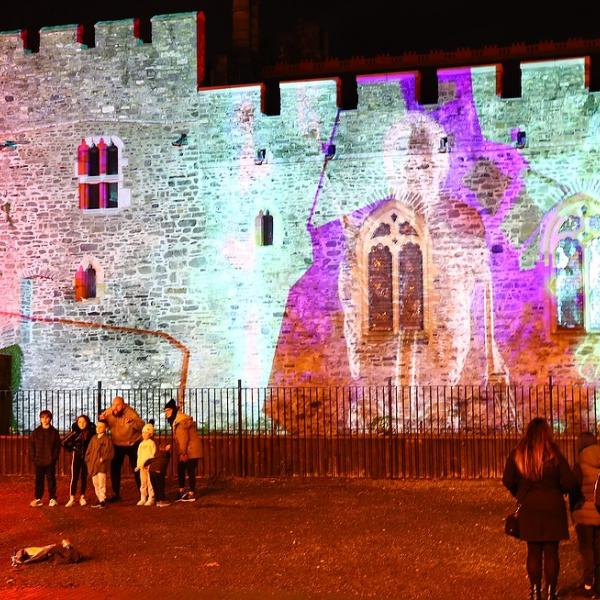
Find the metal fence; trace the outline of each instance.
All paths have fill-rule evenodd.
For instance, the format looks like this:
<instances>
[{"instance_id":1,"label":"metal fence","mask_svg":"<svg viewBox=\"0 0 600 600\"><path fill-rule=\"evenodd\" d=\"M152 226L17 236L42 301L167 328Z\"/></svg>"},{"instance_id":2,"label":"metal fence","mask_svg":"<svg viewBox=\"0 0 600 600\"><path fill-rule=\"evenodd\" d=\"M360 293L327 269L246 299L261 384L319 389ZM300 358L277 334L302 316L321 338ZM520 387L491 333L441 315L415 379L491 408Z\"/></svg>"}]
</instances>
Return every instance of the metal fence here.
<instances>
[{"instance_id":1,"label":"metal fence","mask_svg":"<svg viewBox=\"0 0 600 600\"><path fill-rule=\"evenodd\" d=\"M520 437L531 418L542 415L550 422L557 442L569 460L573 463L577 435L582 431L597 431L600 412L598 390L594 387L554 384L550 379L546 385L529 387L507 386L480 387L474 386L396 386L392 385L361 387L352 386L277 388L245 388L240 382L234 387L187 389L179 399L186 413L194 418L201 436L204 454L199 470L203 476L338 476L388 478L487 478L501 475L507 454ZM32 469L28 459L28 434L39 424L39 411L47 408L53 412L53 425L65 433L79 414L86 414L93 418L110 405L112 398L119 394L147 421L153 419L159 440L170 439L170 428L164 417L163 406L169 399L178 399L177 389L105 389L100 383L96 389L0 392L0 473L29 473ZM68 456L61 457L60 470L68 473Z\"/></svg>"}]
</instances>

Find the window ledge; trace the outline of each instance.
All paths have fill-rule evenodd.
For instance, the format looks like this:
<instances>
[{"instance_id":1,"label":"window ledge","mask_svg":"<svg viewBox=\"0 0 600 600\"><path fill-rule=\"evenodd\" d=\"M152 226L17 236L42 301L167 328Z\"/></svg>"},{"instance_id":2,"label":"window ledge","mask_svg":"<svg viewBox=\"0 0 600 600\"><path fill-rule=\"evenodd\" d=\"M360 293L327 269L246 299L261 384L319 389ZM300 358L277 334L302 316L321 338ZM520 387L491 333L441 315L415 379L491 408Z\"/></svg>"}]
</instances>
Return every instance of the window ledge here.
<instances>
[{"instance_id":1,"label":"window ledge","mask_svg":"<svg viewBox=\"0 0 600 600\"><path fill-rule=\"evenodd\" d=\"M113 215L122 212L125 207L119 207L115 208L110 208L88 209L79 209L79 212L83 214L87 214L91 216L104 215Z\"/></svg>"},{"instance_id":2,"label":"window ledge","mask_svg":"<svg viewBox=\"0 0 600 600\"><path fill-rule=\"evenodd\" d=\"M414 340L417 344L421 344L425 345L429 343L429 333L425 330L407 330L409 329L398 332L374 332L368 331L363 334L363 341L370 342L379 342L377 343L393 341L403 335L405 341L408 343Z\"/></svg>"}]
</instances>

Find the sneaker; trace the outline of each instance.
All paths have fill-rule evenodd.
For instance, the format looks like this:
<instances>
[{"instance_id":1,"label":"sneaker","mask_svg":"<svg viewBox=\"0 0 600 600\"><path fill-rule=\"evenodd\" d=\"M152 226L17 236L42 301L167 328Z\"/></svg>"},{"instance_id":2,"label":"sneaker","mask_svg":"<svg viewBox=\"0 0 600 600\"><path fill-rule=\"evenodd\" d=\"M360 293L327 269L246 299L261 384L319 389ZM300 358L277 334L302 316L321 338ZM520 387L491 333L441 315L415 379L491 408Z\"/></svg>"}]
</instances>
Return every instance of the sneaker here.
<instances>
[{"instance_id":1,"label":"sneaker","mask_svg":"<svg viewBox=\"0 0 600 600\"><path fill-rule=\"evenodd\" d=\"M178 501L185 502L195 502L196 500L194 493L190 491L185 493L180 497Z\"/></svg>"},{"instance_id":2,"label":"sneaker","mask_svg":"<svg viewBox=\"0 0 600 600\"><path fill-rule=\"evenodd\" d=\"M144 506L153 506L155 503L154 498L148 498L148 499L144 504Z\"/></svg>"},{"instance_id":3,"label":"sneaker","mask_svg":"<svg viewBox=\"0 0 600 600\"><path fill-rule=\"evenodd\" d=\"M111 497L107 498L106 502L109 503L113 503L121 501L121 496L117 494L113 494Z\"/></svg>"},{"instance_id":4,"label":"sneaker","mask_svg":"<svg viewBox=\"0 0 600 600\"><path fill-rule=\"evenodd\" d=\"M82 506L86 506L87 504L87 502L85 496L82 495L80 498L79 503Z\"/></svg>"},{"instance_id":5,"label":"sneaker","mask_svg":"<svg viewBox=\"0 0 600 600\"><path fill-rule=\"evenodd\" d=\"M106 508L106 503L105 501L101 501L96 504L94 504L90 507L95 508L103 509Z\"/></svg>"},{"instance_id":6,"label":"sneaker","mask_svg":"<svg viewBox=\"0 0 600 600\"><path fill-rule=\"evenodd\" d=\"M142 498L135 504L138 506L142 506L146 504L146 498Z\"/></svg>"},{"instance_id":7,"label":"sneaker","mask_svg":"<svg viewBox=\"0 0 600 600\"><path fill-rule=\"evenodd\" d=\"M75 502L75 497L73 496L71 496L69 500L65 505L65 507L69 508L73 506L74 506Z\"/></svg>"},{"instance_id":8,"label":"sneaker","mask_svg":"<svg viewBox=\"0 0 600 600\"><path fill-rule=\"evenodd\" d=\"M159 500L156 504L157 507L166 507L171 505L171 502L170 502L166 500Z\"/></svg>"},{"instance_id":9,"label":"sneaker","mask_svg":"<svg viewBox=\"0 0 600 600\"><path fill-rule=\"evenodd\" d=\"M39 507L43 506L41 499L36 499L32 501L31 500L30 505L32 507Z\"/></svg>"},{"instance_id":10,"label":"sneaker","mask_svg":"<svg viewBox=\"0 0 600 600\"><path fill-rule=\"evenodd\" d=\"M58 506L58 503L56 499L52 498L49 502L49 507L54 507Z\"/></svg>"}]
</instances>

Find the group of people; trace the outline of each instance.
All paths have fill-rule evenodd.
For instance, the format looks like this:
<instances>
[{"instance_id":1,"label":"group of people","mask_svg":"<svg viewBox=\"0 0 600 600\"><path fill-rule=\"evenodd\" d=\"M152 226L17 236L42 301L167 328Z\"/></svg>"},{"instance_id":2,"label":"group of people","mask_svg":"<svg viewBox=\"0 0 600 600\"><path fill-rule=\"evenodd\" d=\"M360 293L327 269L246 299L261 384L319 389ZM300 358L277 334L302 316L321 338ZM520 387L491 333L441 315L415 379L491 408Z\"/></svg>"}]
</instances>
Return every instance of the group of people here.
<instances>
[{"instance_id":1,"label":"group of people","mask_svg":"<svg viewBox=\"0 0 600 600\"><path fill-rule=\"evenodd\" d=\"M30 456L35 468L35 487L34 500L29 504L33 507L41 506L46 481L50 507L58 506L56 495L56 466L61 446L72 453L70 495L66 507L75 506L78 487L80 492L79 503L82 507L87 504L86 493L88 476L91 476L97 500L92 506L105 509L107 502L117 502L121 500L121 472L126 457L134 471L135 481L140 493L139 506L153 506L164 507L170 505L165 492L165 480L171 453L171 444L158 445L154 438L154 427L151 422L146 423L131 406L127 405L122 397L116 396L108 409L101 413L95 425L86 414L78 416L68 434L61 440L58 431L52 425L52 413L48 410L40 411L40 424L32 433L30 439ZM178 480L178 501L191 502L196 501L196 475L198 463L202 456L201 441L192 418L181 411L174 400L169 400L164 407L164 414L172 429L177 462ZM108 471L111 479L112 496L107 497L106 484Z\"/></svg>"},{"instance_id":2,"label":"group of people","mask_svg":"<svg viewBox=\"0 0 600 600\"><path fill-rule=\"evenodd\" d=\"M595 504L595 488L600 472L600 447L594 434L587 432L580 434L577 440L577 458L573 470L554 441L551 428L545 419L535 418L529 424L523 437L508 457L503 474L503 484L517 500L519 505L519 538L527 542L527 553L526 566L530 585L529 600L558 600L559 541L569 539L567 510L564 495L569 495L572 519L574 523L583 567L583 580L579 589L583 596L600 598L600 515ZM544 597L542 595L542 574L545 581Z\"/></svg>"}]
</instances>

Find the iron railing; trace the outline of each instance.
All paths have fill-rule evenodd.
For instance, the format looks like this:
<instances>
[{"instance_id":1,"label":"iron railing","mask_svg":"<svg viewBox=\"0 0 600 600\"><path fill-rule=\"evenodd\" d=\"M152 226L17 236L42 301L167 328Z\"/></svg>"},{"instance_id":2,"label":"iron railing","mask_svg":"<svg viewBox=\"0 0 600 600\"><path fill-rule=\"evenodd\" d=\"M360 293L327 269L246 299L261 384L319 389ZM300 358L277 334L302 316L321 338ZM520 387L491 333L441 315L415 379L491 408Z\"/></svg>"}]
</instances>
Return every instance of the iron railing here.
<instances>
[{"instance_id":1,"label":"iron railing","mask_svg":"<svg viewBox=\"0 0 600 600\"><path fill-rule=\"evenodd\" d=\"M167 439L171 433L162 410L167 400L180 398L185 412L194 418L203 443L204 455L200 470L205 476L340 476L390 478L431 477L479 478L500 476L507 455L532 417L544 416L552 426L556 441L571 462L575 459L576 438L581 431L597 431L600 414L600 389L590 386L558 385L549 380L545 386L394 386L391 381L382 386L281 387L249 388L241 386L187 389L181 398L178 389L108 389L99 384L97 388L78 390L24 390L13 393L0 391L0 473L30 473L27 455L29 433L39 424L39 411L48 408L54 415L53 424L64 434L80 413L93 417L110 405L113 396L120 395L147 421L153 419L159 439Z\"/></svg>"}]
</instances>

